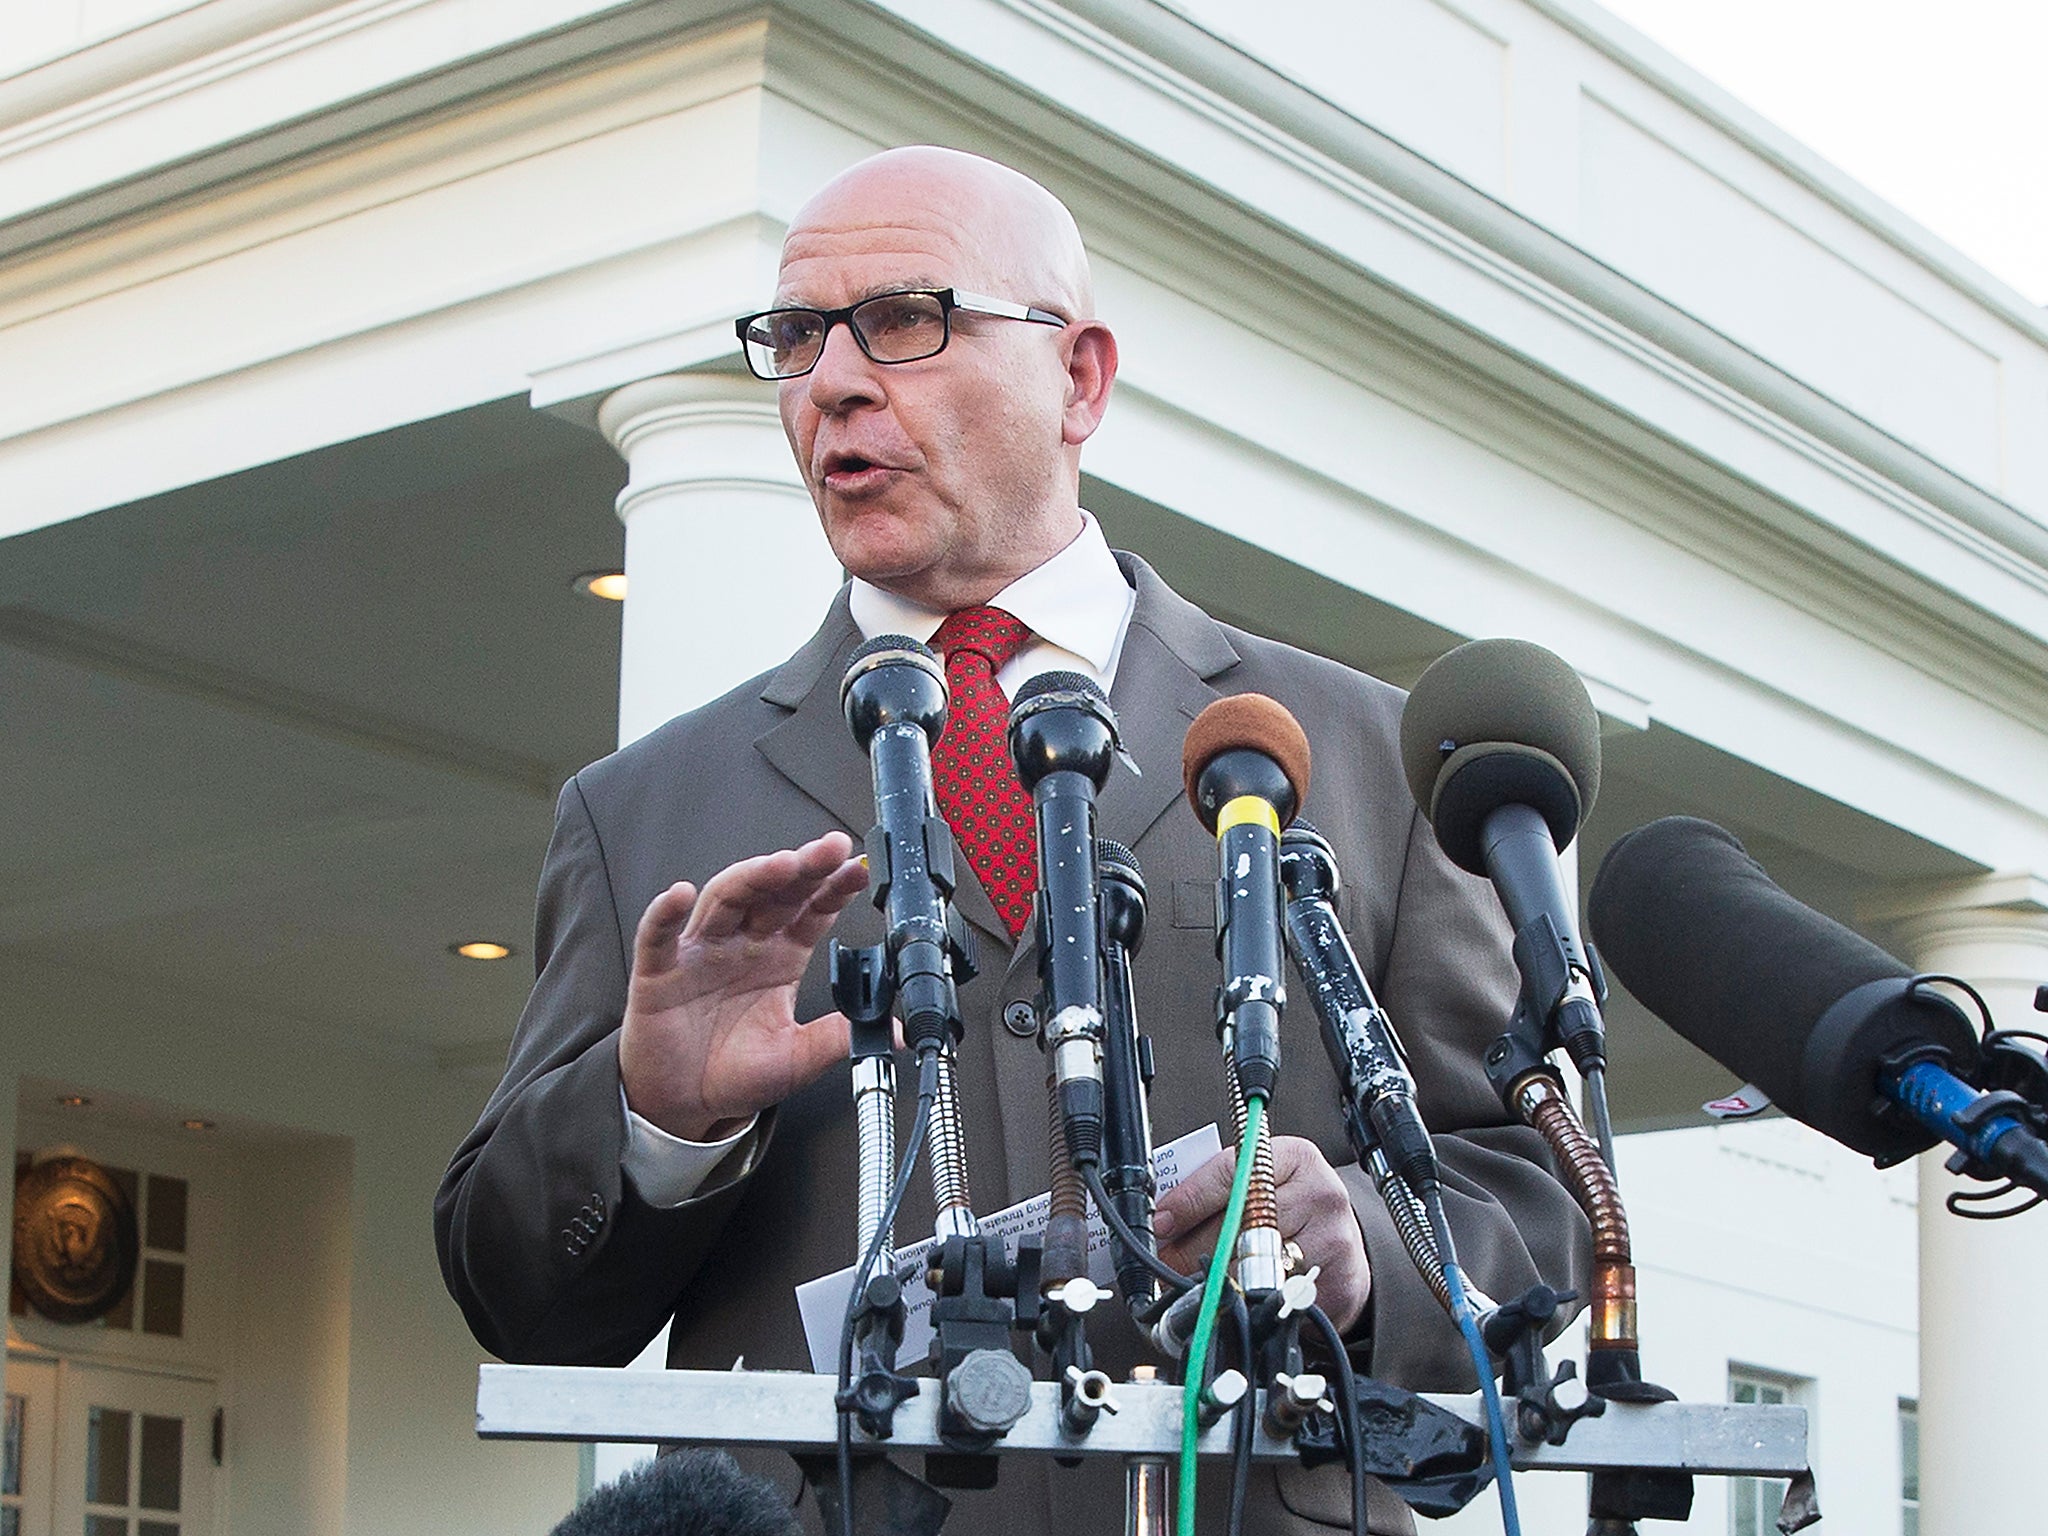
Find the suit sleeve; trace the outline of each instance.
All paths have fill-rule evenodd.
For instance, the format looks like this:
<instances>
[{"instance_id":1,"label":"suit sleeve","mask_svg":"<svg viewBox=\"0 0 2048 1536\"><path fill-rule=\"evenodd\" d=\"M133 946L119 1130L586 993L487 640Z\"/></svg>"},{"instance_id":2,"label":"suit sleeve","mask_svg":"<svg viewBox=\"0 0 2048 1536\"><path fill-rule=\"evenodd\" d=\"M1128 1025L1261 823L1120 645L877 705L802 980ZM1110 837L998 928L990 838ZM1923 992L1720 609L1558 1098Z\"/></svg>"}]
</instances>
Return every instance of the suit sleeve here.
<instances>
[{"instance_id":1,"label":"suit sleeve","mask_svg":"<svg viewBox=\"0 0 2048 1536\"><path fill-rule=\"evenodd\" d=\"M519 1363L620 1364L628 1362L658 1332L741 1196L744 1179L670 1209L655 1209L640 1198L620 1167L626 1129L621 1107L618 1047L628 981L632 921L617 909L599 835L577 780L571 778L561 795L541 878L536 921L536 984L515 1032L504 1077L451 1162L435 1201L435 1233L443 1276L478 1342L499 1358ZM765 1145L772 1116L765 1115L756 1137Z\"/></svg>"},{"instance_id":2,"label":"suit sleeve","mask_svg":"<svg viewBox=\"0 0 2048 1536\"><path fill-rule=\"evenodd\" d=\"M1483 1052L1507 1025L1517 988L1507 925L1490 885L1450 864L1419 812L1413 816L1380 993L1409 1053L1421 1110L1436 1145L1447 1217L1468 1281L1497 1300L1507 1301L1539 1282L1586 1295L1591 1233L1586 1218L1556 1177L1546 1146L1534 1130L1511 1122L1483 1072ZM1368 1361L1372 1375L1418 1390L1469 1390L1477 1385L1469 1358L1454 1327L1417 1273L1368 1174L1354 1163L1342 1170L1359 1217L1373 1274Z\"/></svg>"}]
</instances>

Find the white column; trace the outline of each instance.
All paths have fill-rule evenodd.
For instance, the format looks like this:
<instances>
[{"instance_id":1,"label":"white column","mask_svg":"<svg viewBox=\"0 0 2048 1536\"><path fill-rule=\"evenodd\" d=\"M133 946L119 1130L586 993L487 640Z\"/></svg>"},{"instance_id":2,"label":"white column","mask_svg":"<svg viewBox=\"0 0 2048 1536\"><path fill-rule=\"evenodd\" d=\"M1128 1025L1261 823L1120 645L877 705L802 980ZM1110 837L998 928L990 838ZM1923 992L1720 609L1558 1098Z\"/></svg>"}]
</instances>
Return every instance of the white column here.
<instances>
[{"instance_id":1,"label":"white column","mask_svg":"<svg viewBox=\"0 0 2048 1536\"><path fill-rule=\"evenodd\" d=\"M814 631L842 577L795 466L777 414L774 387L746 376L705 373L644 378L612 392L599 407L599 425L629 465L629 481L615 504L626 529L627 594L622 635L619 738L623 745L679 713L709 701L785 658Z\"/></svg>"},{"instance_id":2,"label":"white column","mask_svg":"<svg viewBox=\"0 0 2048 1536\"><path fill-rule=\"evenodd\" d=\"M615 505L626 530L627 589L621 639L619 739L621 746L779 663L812 634L843 578L797 470L779 420L774 387L745 375L706 373L652 376L609 393L598 408L599 427L629 465L629 478ZM654 1454L654 1446L606 1444L593 1447L585 1468L593 1485L607 1484ZM632 1369L661 1370L666 1364L668 1330L666 1326L633 1362Z\"/></svg>"},{"instance_id":3,"label":"white column","mask_svg":"<svg viewBox=\"0 0 2048 1536\"><path fill-rule=\"evenodd\" d=\"M1923 1155L1919 1171L1921 1536L1975 1536L2040 1529L2039 1416L2030 1410L2048 1376L2048 1333L2041 1328L2040 1298L2048 1287L2048 1207L1990 1224L1959 1219L1943 1207L1947 1195L1960 1187L1985 1188L1947 1173L1941 1148ZM1991 876L1935 895L1897 922L1904 957L1920 971L1958 975L1981 991L2000 1027L2034 1028L2048 1024L2032 1007L2034 989L2048 979L2048 879L2028 874Z\"/></svg>"}]
</instances>

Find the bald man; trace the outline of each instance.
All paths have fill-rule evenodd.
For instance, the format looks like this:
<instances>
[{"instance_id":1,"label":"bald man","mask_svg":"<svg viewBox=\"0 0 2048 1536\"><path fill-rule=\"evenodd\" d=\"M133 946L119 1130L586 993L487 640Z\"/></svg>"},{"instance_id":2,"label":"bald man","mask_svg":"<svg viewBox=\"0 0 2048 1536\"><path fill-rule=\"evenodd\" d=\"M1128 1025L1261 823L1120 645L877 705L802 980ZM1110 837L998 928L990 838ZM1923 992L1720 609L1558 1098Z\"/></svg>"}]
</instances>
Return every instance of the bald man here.
<instances>
[{"instance_id":1,"label":"bald man","mask_svg":"<svg viewBox=\"0 0 2048 1536\"><path fill-rule=\"evenodd\" d=\"M1142 776L1116 773L1100 799L1100 831L1136 849L1152 894L1135 976L1141 1021L1155 1042L1154 1125L1162 1142L1224 1115L1213 1015L1212 842L1178 798L1180 747L1189 720L1221 694L1260 691L1288 704L1309 732L1316 767L1304 813L1333 840L1346 876L1348 932L1411 1049L1423 1110L1437 1136L1461 1258L1490 1294L1581 1284L1587 1231L1531 1132L1507 1124L1478 1061L1514 1002L1507 929L1489 888L1444 861L1405 789L1396 746L1400 693L1339 665L1214 622L1131 555L1112 552L1078 499L1081 449L1108 409L1118 351L1094 309L1085 250L1065 206L1015 170L950 150L918 146L870 157L822 188L790 223L771 309L739 322L750 367L777 382L784 428L830 544L851 577L811 640L784 664L582 771L564 788L540 886L535 983L500 1086L452 1162L435 1207L443 1274L481 1343L506 1360L623 1364L669 1320L671 1366L809 1368L792 1289L853 1258L854 1151L845 1020L831 1009L821 941L879 939L854 843L875 820L869 769L841 720L836 690L848 655L867 635L908 632L1009 695L1043 670L1082 671L1107 688ZM1301 1036L1287 1054L1274 1109L1282 1229L1321 1270L1321 1300L1372 1374L1417 1388L1470 1386L1461 1344L1404 1258L1396 1232L1346 1144L1328 1062ZM959 1082L976 1209L995 1210L1046 1189L1044 1062L1035 1040L1036 950L1024 894L983 837L965 835L956 906L976 932L981 976L963 988ZM1120 1529L1116 1467L1056 1471L1037 1461L1007 1465L998 1496L963 1495L957 1530ZM1249 1530L1295 1530L1349 1522L1341 1471L1258 1473ZM1212 1246L1228 1173L1220 1158L1161 1203L1164 1256L1187 1269ZM1133 1329L1106 1318L1094 1331L1100 1363L1120 1374L1143 1356ZM1409 1531L1407 1509L1374 1485L1373 1530ZM931 1231L929 1191L914 1185L898 1234Z\"/></svg>"}]
</instances>

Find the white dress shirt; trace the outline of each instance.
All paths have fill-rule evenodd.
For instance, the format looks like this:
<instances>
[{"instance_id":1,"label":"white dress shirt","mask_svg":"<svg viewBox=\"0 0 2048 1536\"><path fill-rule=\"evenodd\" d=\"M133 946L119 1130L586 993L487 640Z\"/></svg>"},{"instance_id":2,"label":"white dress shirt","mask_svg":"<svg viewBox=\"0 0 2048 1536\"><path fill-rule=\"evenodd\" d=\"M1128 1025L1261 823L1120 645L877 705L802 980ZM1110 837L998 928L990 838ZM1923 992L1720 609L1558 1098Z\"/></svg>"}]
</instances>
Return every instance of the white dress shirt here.
<instances>
[{"instance_id":1,"label":"white dress shirt","mask_svg":"<svg viewBox=\"0 0 2048 1536\"><path fill-rule=\"evenodd\" d=\"M997 684L1009 698L1030 678L1046 671L1075 671L1093 678L1107 692L1112 686L1136 599L1093 516L1083 509L1081 533L1056 555L1005 588L989 601L1026 624L1033 634L997 675ZM730 1184L751 1170L759 1149L753 1137L757 1116L723 1141L700 1144L671 1135L627 1108L622 1086L620 1103L628 1125L621 1163L642 1199L659 1208L671 1208ZM865 639L880 634L903 634L927 643L947 616L854 577L849 596L851 615Z\"/></svg>"}]
</instances>

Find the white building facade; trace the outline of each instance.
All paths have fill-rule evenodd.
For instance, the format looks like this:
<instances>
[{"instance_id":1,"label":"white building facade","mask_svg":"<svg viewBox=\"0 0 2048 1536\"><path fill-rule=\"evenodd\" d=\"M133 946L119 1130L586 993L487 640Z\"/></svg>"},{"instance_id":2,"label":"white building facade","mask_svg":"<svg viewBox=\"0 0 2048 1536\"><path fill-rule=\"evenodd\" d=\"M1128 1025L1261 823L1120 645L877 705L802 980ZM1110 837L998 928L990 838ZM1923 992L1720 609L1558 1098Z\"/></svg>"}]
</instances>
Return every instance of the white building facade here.
<instances>
[{"instance_id":1,"label":"white building facade","mask_svg":"<svg viewBox=\"0 0 2048 1536\"><path fill-rule=\"evenodd\" d=\"M479 1445L470 1433L476 1349L439 1285L427 1215L437 1177L495 1076L524 991L521 964L461 961L448 946L493 937L521 952L555 787L581 763L774 662L808 632L836 580L763 389L739 370L729 321L768 294L785 220L836 168L889 143L946 142L1018 165L1074 207L1124 359L1111 417L1087 453L1085 497L1111 535L1219 615L1404 683L1460 638L1514 633L1578 666L1604 715L1607 776L1580 859L1649 818L1682 810L1730 825L1793 894L1864 928L1917 965L1969 976L2020 1026L2048 955L2048 328L2033 308L1584 0L766 0L55 0L0 13L0 745L16 809L0 847L0 1125L23 1158L76 1150L131 1175L144 1216L143 1285L126 1324L10 1319L6 1392L23 1432L7 1532L79 1534L86 1515L201 1532L543 1531L572 1503L585 1467L573 1447ZM2048 1269L2048 1217L1975 1229L1947 1216L1940 1167L1881 1175L1786 1124L1681 1131L1731 1080L1621 997L1611 1017L1623 1176L1639 1239L1646 1369L1690 1398L1780 1392L1809 1408L1826 1530L1910 1530L1901 1406L1917 1404L1923 1532L2030 1530L2028 1400L2048 1350L2011 1322ZM1527 1479L1532 1530L1576 1530L1578 1479ZM1741 1490L1703 1483L1690 1530L1742 1530ZM122 1477L80 1484L91 1434L131 1436ZM631 583L623 613L577 594L575 577L620 566Z\"/></svg>"}]
</instances>

